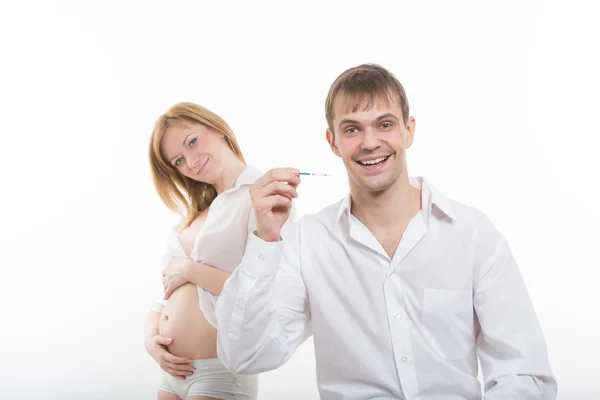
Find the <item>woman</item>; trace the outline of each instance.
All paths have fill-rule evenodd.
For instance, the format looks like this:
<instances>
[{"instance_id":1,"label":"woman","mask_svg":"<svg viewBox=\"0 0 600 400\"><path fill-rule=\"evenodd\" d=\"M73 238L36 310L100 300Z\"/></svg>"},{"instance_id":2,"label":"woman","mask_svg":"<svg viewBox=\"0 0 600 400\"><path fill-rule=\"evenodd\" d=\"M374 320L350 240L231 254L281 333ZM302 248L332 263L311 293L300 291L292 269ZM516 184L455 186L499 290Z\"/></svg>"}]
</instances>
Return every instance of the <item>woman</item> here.
<instances>
[{"instance_id":1,"label":"woman","mask_svg":"<svg viewBox=\"0 0 600 400\"><path fill-rule=\"evenodd\" d=\"M159 303L148 313L145 323L145 343L147 352L160 364L162 377L158 392L158 400L195 399L256 399L259 377L236 375L228 371L217 358L216 341L215 302L228 276L241 262L248 234L254 231L254 217L249 191L250 185L263 174L251 167L247 167L233 132L224 120L204 107L191 103L179 103L156 121L150 144L150 163L155 186L162 200L168 208L179 212L183 218L169 241L164 261L163 280L164 298L169 300Z\"/></svg>"}]
</instances>

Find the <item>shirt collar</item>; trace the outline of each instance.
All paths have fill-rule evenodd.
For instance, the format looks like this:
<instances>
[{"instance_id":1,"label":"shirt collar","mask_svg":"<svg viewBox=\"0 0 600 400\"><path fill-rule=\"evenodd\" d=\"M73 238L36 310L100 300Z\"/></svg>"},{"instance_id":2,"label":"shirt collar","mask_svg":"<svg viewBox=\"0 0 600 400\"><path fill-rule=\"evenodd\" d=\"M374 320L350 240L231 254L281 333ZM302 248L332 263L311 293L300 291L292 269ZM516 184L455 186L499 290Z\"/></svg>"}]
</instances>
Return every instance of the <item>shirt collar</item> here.
<instances>
[{"instance_id":1,"label":"shirt collar","mask_svg":"<svg viewBox=\"0 0 600 400\"><path fill-rule=\"evenodd\" d=\"M435 205L438 209L451 219L456 220L451 200L446 197L441 193L428 181L422 177L415 177L410 180L411 185L422 190L422 201L423 205L421 209L425 209L425 205L429 208L429 212L431 211L431 207Z\"/></svg>"},{"instance_id":2,"label":"shirt collar","mask_svg":"<svg viewBox=\"0 0 600 400\"><path fill-rule=\"evenodd\" d=\"M456 219L450 199L449 199L442 194L432 185L425 179L421 177L410 178L410 185L422 190L422 202L423 204L422 209L426 209L430 212L430 207L434 205L447 216L452 220ZM351 197L349 193L348 195L344 197L340 203L336 221L339 221L342 216L350 214L351 204Z\"/></svg>"},{"instance_id":3,"label":"shirt collar","mask_svg":"<svg viewBox=\"0 0 600 400\"><path fill-rule=\"evenodd\" d=\"M237 179L234 186L235 190L241 186L248 185L253 185L254 181L263 176L262 172L256 168L252 166L247 166Z\"/></svg>"}]
</instances>

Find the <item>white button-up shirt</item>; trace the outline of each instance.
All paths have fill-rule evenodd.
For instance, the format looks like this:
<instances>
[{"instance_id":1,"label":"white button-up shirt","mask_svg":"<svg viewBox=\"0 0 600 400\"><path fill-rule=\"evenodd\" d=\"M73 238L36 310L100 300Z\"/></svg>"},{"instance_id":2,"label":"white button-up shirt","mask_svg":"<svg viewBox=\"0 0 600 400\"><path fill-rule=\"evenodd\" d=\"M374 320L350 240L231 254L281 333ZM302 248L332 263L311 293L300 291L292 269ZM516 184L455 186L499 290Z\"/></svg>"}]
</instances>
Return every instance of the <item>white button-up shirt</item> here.
<instances>
[{"instance_id":1,"label":"white button-up shirt","mask_svg":"<svg viewBox=\"0 0 600 400\"><path fill-rule=\"evenodd\" d=\"M390 259L380 244L365 226L350 213L350 196L314 215L306 215L297 223L285 224L280 242L268 243L251 234L241 265L228 281L217 303L218 349L220 359L234 372L248 374L271 370L284 364L311 333L314 338L319 394L324 399L364 399L473 400L482 398L477 359L481 362L486 400L531 399L555 400L557 388L548 360L545 340L522 278L505 239L481 212L446 198L425 181L417 177L410 182L422 190L422 208L408 225L394 256Z\"/></svg>"},{"instance_id":2,"label":"white button-up shirt","mask_svg":"<svg viewBox=\"0 0 600 400\"><path fill-rule=\"evenodd\" d=\"M232 272L239 264L242 259L249 233L253 232L256 226L251 199L249 195L249 188L254 181L262 176L262 172L251 166L247 166L237 179L233 187L220 194L213 200L203 225L196 236L190 254L190 258L227 272ZM215 306L218 297L203 289L198 286L199 306L203 314L209 323L216 327ZM173 257L187 257L177 233L173 233L169 239L161 261L161 269L167 266ZM149 311L162 312L167 300L159 300L165 295L159 279L157 277L157 299L153 302Z\"/></svg>"}]
</instances>

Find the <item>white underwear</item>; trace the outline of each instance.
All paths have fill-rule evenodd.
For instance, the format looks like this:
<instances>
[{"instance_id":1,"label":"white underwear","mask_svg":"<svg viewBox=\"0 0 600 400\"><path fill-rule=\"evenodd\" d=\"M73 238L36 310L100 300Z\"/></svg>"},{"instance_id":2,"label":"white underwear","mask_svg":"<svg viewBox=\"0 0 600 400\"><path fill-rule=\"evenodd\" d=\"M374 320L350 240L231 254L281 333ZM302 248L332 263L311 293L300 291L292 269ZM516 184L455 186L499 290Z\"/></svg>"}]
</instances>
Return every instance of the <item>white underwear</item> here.
<instances>
[{"instance_id":1,"label":"white underwear","mask_svg":"<svg viewBox=\"0 0 600 400\"><path fill-rule=\"evenodd\" d=\"M161 381L159 389L177 395L182 399L186 398L193 395L203 396L226 400L254 400L257 398L258 386L258 375L237 375L231 372L222 364L218 358L211 359L192 360L192 364L195 368L195 373L184 380L175 378L165 371L161 369Z\"/></svg>"}]
</instances>

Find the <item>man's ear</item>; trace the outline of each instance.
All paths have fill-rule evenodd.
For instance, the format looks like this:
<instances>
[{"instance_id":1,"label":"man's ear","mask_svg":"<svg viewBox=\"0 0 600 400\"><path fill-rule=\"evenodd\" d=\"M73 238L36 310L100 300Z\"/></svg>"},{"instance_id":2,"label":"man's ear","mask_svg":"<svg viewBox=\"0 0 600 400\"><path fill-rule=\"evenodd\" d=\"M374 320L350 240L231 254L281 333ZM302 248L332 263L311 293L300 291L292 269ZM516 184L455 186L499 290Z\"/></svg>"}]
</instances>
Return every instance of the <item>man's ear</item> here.
<instances>
[{"instance_id":1,"label":"man's ear","mask_svg":"<svg viewBox=\"0 0 600 400\"><path fill-rule=\"evenodd\" d=\"M331 148L331 149L336 156L341 157L339 150L337 146L336 141L335 134L328 128L326 131L326 138Z\"/></svg>"},{"instance_id":2,"label":"man's ear","mask_svg":"<svg viewBox=\"0 0 600 400\"><path fill-rule=\"evenodd\" d=\"M406 149L408 149L412 146L414 139L415 130L416 126L416 122L414 117L410 117L407 122L406 127L407 135L406 133L405 144Z\"/></svg>"}]
</instances>

